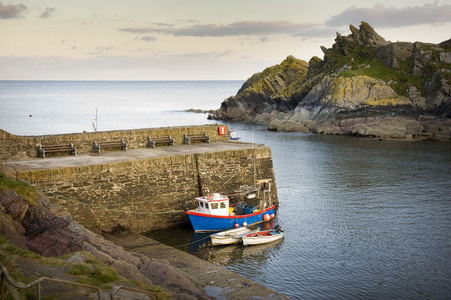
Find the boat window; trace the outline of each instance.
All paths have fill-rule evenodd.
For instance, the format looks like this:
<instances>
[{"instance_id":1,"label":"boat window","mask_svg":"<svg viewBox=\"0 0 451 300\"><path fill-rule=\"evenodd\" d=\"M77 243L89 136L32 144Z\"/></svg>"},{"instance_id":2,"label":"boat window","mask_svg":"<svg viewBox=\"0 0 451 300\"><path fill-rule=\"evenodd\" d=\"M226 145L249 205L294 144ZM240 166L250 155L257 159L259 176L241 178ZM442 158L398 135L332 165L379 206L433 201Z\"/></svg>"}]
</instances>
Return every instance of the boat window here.
<instances>
[{"instance_id":1,"label":"boat window","mask_svg":"<svg viewBox=\"0 0 451 300\"><path fill-rule=\"evenodd\" d=\"M212 209L218 209L218 203L212 203L210 204L211 208Z\"/></svg>"},{"instance_id":2,"label":"boat window","mask_svg":"<svg viewBox=\"0 0 451 300\"><path fill-rule=\"evenodd\" d=\"M203 202L199 202L201 207L203 207Z\"/></svg>"},{"instance_id":3,"label":"boat window","mask_svg":"<svg viewBox=\"0 0 451 300\"><path fill-rule=\"evenodd\" d=\"M208 203L205 203L205 208L208 209Z\"/></svg>"},{"instance_id":4,"label":"boat window","mask_svg":"<svg viewBox=\"0 0 451 300\"><path fill-rule=\"evenodd\" d=\"M220 202L220 208L226 208L226 202Z\"/></svg>"}]
</instances>

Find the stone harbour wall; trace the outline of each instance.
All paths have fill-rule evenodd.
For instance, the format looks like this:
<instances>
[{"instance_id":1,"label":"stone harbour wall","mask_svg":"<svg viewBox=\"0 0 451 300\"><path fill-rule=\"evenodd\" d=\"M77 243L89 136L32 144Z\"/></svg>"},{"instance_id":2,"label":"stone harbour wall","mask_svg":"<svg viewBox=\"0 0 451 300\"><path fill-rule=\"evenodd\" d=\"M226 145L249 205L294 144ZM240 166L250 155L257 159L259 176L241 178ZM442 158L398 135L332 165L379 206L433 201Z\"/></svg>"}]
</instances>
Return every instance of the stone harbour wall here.
<instances>
[{"instance_id":1,"label":"stone harbour wall","mask_svg":"<svg viewBox=\"0 0 451 300\"><path fill-rule=\"evenodd\" d=\"M278 203L271 151L270 147L260 146L255 148L183 155L94 165L19 172L19 178L45 189L52 202L68 210L77 222L96 233L111 232L117 229L128 229L139 233L162 228L168 228L190 222L183 211L195 207L194 198L203 195L205 190L229 194L243 185L254 186L254 179L272 179L272 202ZM98 133L102 137L123 137L125 133L129 133L127 140L133 148L139 146L137 130L116 132ZM177 135L172 132L178 144L185 128ZM140 137L144 138L148 134L144 129ZM231 201L237 201L237 197L231 197ZM201 131L198 126L196 132ZM212 127L212 131L218 128Z\"/></svg>"},{"instance_id":2,"label":"stone harbour wall","mask_svg":"<svg viewBox=\"0 0 451 300\"><path fill-rule=\"evenodd\" d=\"M219 135L218 127L225 125L216 125L167 127L143 129L121 130L95 132L36 136L16 136L0 129L0 159L4 160L17 160L37 157L37 148L38 144L47 145L63 144L72 143L76 148L78 153L93 153L93 141L108 141L124 139L127 144L129 149L143 148L147 147L148 136L155 137L166 135L170 135L175 140L175 144L183 144L183 134L198 133L206 132L212 142L226 140L230 139L228 135ZM52 156L67 155L67 153L52 153ZM112 151L107 149L101 151Z\"/></svg>"}]
</instances>

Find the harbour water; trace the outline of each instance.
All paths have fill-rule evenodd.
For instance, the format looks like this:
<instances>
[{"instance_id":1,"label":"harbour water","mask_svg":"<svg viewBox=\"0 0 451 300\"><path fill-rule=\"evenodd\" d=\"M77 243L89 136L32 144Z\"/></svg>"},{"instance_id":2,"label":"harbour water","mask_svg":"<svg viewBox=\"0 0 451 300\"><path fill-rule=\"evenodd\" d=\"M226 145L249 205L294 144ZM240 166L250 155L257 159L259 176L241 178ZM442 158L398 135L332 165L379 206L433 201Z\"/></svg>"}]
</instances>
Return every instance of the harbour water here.
<instances>
[{"instance_id":1,"label":"harbour water","mask_svg":"<svg viewBox=\"0 0 451 300\"><path fill-rule=\"evenodd\" d=\"M237 131L243 141L261 143L271 147L279 201L276 221L285 231L285 237L281 242L269 245L249 247L237 246L216 247L204 258L294 299L450 299L451 289L451 143L383 141L343 136L329 136L295 133L270 132L264 127L241 123L229 123L230 128ZM96 107L99 111L99 129L106 130L200 124L209 124L205 114L188 113L183 110L191 108L216 109L224 99L236 93L242 82L231 82L52 82L0 82L0 128L14 134L29 135L91 131ZM149 235L187 252L194 235L191 228L181 228L164 235L154 232Z\"/></svg>"}]
</instances>

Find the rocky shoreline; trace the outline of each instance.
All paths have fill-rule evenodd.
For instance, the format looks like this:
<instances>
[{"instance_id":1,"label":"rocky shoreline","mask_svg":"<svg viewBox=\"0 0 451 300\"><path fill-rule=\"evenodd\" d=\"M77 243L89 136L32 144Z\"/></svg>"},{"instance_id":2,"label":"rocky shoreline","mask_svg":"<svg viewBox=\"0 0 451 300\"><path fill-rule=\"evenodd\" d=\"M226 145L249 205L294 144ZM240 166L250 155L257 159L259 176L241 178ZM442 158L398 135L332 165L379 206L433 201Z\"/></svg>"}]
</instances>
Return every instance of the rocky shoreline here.
<instances>
[{"instance_id":1,"label":"rocky shoreline","mask_svg":"<svg viewBox=\"0 0 451 300\"><path fill-rule=\"evenodd\" d=\"M219 109L209 115L209 119L244 121L268 126L268 130L307 132L322 134L338 134L371 137L382 139L419 140L434 140L451 141L451 39L439 44L396 42L385 41L368 23L362 22L360 29L350 26L351 34L345 37L338 33L333 46L329 49L321 47L324 53L324 60L313 56L308 63L289 55L283 62L250 77L243 85L236 95L224 100Z\"/></svg>"},{"instance_id":2,"label":"rocky shoreline","mask_svg":"<svg viewBox=\"0 0 451 300\"><path fill-rule=\"evenodd\" d=\"M0 210L0 232L1 236L0 251L0 261L14 279L25 284L43 276L98 285L102 288L101 299L109 299L113 288L120 286L126 286L138 289L156 292L161 299L229 299L259 297L267 299L287 299L286 297L258 284L194 256L170 247L136 233L127 231L119 231L114 234L97 235L83 228L61 207L53 206L48 199L34 188L7 178L0 172ZM72 299L91 293L85 290L80 291L64 286L58 287L43 285L46 295L52 294L55 299ZM14 298L24 298L25 294L12 288L7 286L6 294ZM133 292L124 290L121 297L137 297ZM83 274L73 272L76 267L88 270ZM97 283L100 278L108 277L104 274L109 274L111 278L102 283ZM15 188L5 188L5 182Z\"/></svg>"}]
</instances>

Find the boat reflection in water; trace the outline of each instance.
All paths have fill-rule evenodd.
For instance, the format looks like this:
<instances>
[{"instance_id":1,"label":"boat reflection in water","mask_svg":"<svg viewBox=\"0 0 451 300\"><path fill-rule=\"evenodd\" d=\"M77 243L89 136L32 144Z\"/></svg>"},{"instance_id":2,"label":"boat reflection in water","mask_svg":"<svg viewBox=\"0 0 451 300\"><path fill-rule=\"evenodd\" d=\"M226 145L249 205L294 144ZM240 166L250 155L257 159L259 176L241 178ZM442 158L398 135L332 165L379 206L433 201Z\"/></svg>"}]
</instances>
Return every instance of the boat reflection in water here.
<instances>
[{"instance_id":1,"label":"boat reflection in water","mask_svg":"<svg viewBox=\"0 0 451 300\"><path fill-rule=\"evenodd\" d=\"M192 237L192 239L188 249L188 253L193 255L204 260L209 260L214 248L214 246L212 245L210 237L211 233L201 233L195 232Z\"/></svg>"}]
</instances>

